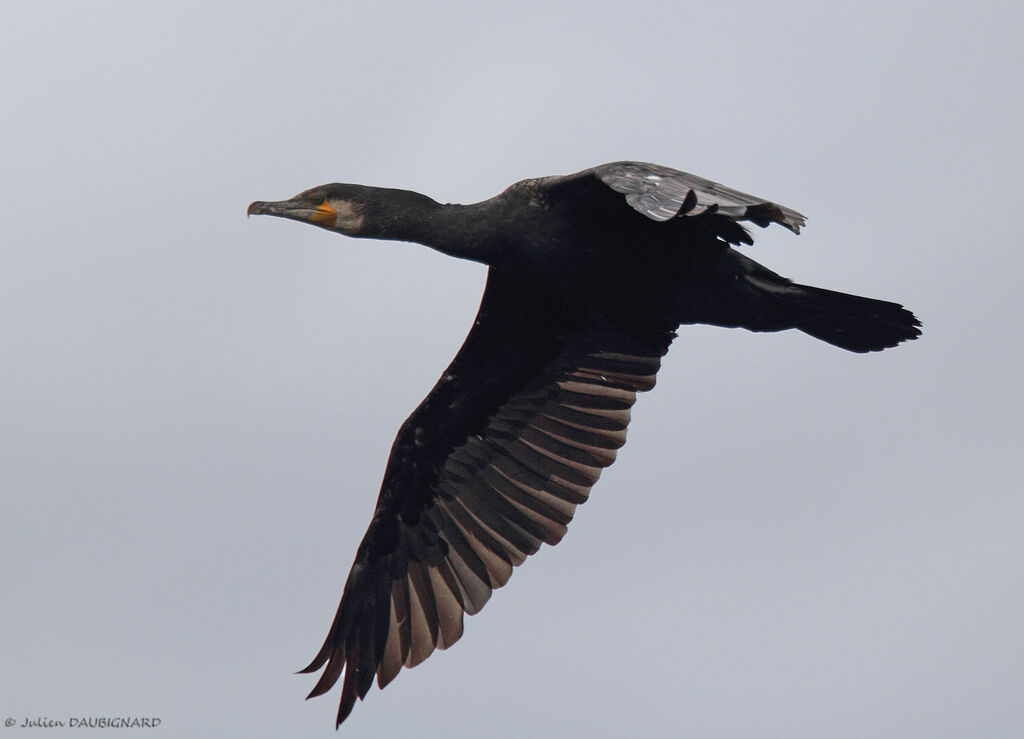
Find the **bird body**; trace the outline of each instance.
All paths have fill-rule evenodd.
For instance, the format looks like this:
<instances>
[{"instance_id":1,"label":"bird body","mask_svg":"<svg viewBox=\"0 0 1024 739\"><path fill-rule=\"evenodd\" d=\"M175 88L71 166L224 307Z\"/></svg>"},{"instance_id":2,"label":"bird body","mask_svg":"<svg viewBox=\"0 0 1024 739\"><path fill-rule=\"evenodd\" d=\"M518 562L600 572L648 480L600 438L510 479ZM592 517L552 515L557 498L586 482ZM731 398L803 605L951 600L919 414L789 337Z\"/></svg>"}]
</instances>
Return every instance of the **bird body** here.
<instances>
[{"instance_id":1,"label":"bird body","mask_svg":"<svg viewBox=\"0 0 1024 739\"><path fill-rule=\"evenodd\" d=\"M418 665L436 648L446 648L462 636L463 614L475 614L527 556L563 537L574 512L623 443L635 394L653 388L660 362L681 324L702 323L767 332L794 328L852 352L878 351L919 336L918 320L900 305L792 283L732 248L752 241L741 220L764 227L775 222L797 233L805 220L798 212L674 169L643 163L618 161L571 175L523 180L492 199L470 205L443 204L411 191L336 184L313 188L288 201L252 203L248 212L290 218L355 237L411 241L489 266L487 283L476 320L462 348L427 397L402 425L392 447L373 519L357 551L334 622L322 649L305 671L325 670L310 696L322 694L344 675L338 726L376 679L383 688L402 668Z\"/></svg>"}]
</instances>

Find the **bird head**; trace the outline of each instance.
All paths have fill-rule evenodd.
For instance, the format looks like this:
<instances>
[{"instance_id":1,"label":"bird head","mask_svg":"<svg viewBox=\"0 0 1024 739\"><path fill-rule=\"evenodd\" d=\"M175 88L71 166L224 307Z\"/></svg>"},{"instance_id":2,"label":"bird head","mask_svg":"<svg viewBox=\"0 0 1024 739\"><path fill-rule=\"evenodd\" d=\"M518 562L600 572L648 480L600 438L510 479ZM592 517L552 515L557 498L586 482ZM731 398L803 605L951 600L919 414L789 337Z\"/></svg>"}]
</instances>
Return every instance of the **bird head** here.
<instances>
[{"instance_id":1,"label":"bird head","mask_svg":"<svg viewBox=\"0 0 1024 739\"><path fill-rule=\"evenodd\" d=\"M361 235L365 221L365 210L368 199L365 186L334 183L312 188L301 193L290 199L281 201L255 201L248 206L247 215L270 215L312 224L325 229L352 236Z\"/></svg>"}]
</instances>

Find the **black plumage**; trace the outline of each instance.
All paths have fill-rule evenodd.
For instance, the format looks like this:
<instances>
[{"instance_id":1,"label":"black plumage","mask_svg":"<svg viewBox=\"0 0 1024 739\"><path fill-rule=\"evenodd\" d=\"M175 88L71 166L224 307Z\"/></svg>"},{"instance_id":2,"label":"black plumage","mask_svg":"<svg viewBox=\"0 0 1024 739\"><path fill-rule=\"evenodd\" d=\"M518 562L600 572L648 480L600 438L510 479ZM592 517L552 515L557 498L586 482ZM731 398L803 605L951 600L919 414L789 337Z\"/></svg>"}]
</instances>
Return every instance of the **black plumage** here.
<instances>
[{"instance_id":1,"label":"black plumage","mask_svg":"<svg viewBox=\"0 0 1024 739\"><path fill-rule=\"evenodd\" d=\"M688 174L656 165L619 161L566 176L520 181L495 198L472 205L443 205L412 191L337 184L313 188L288 201L252 203L248 212L292 218L351 236L412 241L490 266L478 317L462 348L428 396L401 427L392 448L373 519L359 547L337 613L323 647L304 672L325 669L310 696L323 694L344 674L338 726L376 679L382 688L404 667L412 667L461 638L464 614L475 614L529 554L561 540L574 512L625 441L630 411L638 392L649 390L679 324L702 323L767 332L795 328L851 352L878 351L919 336L919 321L900 305L792 283L731 248L753 242L741 221L764 227L776 222L798 234L805 218L795 211Z\"/></svg>"}]
</instances>

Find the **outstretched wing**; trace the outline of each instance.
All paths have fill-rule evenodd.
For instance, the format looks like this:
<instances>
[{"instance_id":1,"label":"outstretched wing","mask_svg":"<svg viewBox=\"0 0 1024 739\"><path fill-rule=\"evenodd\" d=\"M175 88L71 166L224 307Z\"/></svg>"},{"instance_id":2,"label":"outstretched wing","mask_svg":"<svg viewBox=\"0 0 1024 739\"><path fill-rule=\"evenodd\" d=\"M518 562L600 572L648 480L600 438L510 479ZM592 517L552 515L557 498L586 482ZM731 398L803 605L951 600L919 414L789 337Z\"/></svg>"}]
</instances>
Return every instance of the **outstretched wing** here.
<instances>
[{"instance_id":1,"label":"outstretched wing","mask_svg":"<svg viewBox=\"0 0 1024 739\"><path fill-rule=\"evenodd\" d=\"M530 291L530 287L492 268L476 322L461 350L432 391L402 427L394 443L373 520L359 548L333 624L322 649L304 673L326 668L309 697L326 693L340 678L344 679L337 721L339 725L372 685L374 674L383 689L403 667L412 667L461 638L464 614L476 614L516 567L544 543L552 545L561 540L578 504L585 502L602 469L610 465L623 444L636 393L650 388L674 334L664 327L625 330L561 311Z\"/></svg>"},{"instance_id":2,"label":"outstretched wing","mask_svg":"<svg viewBox=\"0 0 1024 739\"><path fill-rule=\"evenodd\" d=\"M659 165L639 162L616 162L595 167L593 174L614 191L625 194L627 202L640 213L656 221L666 221L677 216L692 216L715 212L737 220L748 220L764 228L774 221L797 233L805 223L805 217L796 211L755 196L738 191L695 175Z\"/></svg>"}]
</instances>

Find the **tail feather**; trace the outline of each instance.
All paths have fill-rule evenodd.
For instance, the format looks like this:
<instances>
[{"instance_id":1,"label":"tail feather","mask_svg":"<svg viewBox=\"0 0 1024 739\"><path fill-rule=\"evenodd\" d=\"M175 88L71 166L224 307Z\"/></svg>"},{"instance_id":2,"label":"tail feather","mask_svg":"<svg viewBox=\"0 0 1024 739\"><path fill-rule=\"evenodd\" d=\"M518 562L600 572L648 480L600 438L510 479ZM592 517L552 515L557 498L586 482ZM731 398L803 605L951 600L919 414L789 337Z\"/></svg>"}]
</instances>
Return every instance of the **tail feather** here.
<instances>
[{"instance_id":1,"label":"tail feather","mask_svg":"<svg viewBox=\"0 0 1024 739\"><path fill-rule=\"evenodd\" d=\"M792 326L810 335L841 348L858 353L878 351L895 346L903 341L915 339L921 335L920 322L913 313L896 303L852 295L804 285L792 285L799 290L788 296L794 317Z\"/></svg>"}]
</instances>

